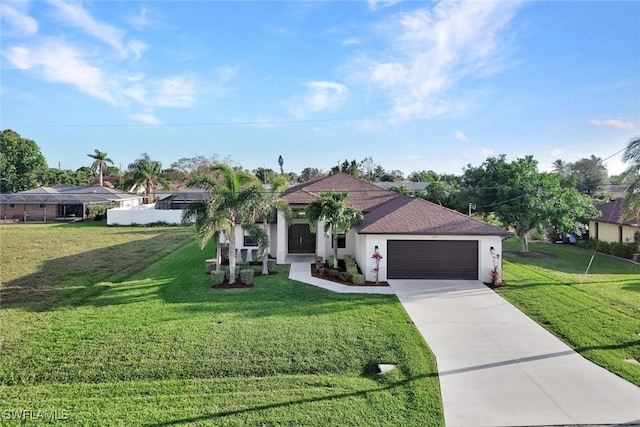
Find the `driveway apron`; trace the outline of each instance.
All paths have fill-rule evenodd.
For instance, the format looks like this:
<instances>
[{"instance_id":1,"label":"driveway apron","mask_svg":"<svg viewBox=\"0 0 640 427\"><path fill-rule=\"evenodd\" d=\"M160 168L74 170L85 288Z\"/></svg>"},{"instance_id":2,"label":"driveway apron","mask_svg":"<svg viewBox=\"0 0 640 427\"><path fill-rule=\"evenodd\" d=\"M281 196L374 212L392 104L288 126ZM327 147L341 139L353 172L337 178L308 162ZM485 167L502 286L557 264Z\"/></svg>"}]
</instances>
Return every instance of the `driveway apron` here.
<instances>
[{"instance_id":1,"label":"driveway apron","mask_svg":"<svg viewBox=\"0 0 640 427\"><path fill-rule=\"evenodd\" d=\"M497 294L478 281L389 280L390 285L437 358L446 426L499 426L640 424L640 388L586 360Z\"/></svg>"}]
</instances>

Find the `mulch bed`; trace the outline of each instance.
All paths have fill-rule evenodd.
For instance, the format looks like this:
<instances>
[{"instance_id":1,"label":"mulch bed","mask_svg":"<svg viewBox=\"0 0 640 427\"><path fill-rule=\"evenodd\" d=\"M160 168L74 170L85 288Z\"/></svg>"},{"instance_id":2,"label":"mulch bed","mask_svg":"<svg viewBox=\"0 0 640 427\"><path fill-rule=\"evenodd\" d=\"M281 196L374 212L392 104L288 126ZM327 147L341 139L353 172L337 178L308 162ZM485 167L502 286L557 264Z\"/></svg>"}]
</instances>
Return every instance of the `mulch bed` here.
<instances>
[{"instance_id":1,"label":"mulch bed","mask_svg":"<svg viewBox=\"0 0 640 427\"><path fill-rule=\"evenodd\" d=\"M344 285L349 286L357 287L366 286L390 286L386 281L379 281L378 283L374 282L366 281L360 285L356 285L350 282L346 282L342 281L335 277L320 275L316 272L315 264L310 264L311 271L311 275L317 278L330 281Z\"/></svg>"}]
</instances>

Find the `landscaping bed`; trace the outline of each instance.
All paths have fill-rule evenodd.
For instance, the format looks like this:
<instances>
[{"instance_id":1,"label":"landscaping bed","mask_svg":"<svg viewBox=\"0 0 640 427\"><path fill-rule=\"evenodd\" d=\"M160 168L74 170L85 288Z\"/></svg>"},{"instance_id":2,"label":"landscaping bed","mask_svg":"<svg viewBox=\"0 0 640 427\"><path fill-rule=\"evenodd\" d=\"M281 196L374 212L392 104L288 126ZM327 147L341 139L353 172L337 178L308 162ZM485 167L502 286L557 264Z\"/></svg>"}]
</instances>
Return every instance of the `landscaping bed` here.
<instances>
[{"instance_id":1,"label":"landscaping bed","mask_svg":"<svg viewBox=\"0 0 640 427\"><path fill-rule=\"evenodd\" d=\"M332 269L326 268L327 271L335 271L335 274L320 274L315 263L312 263L310 266L312 276L320 279L327 280L333 282L342 284L348 286L389 286L388 282L384 281L375 282L371 281L366 281L361 284L357 285L349 281L340 278L338 273L346 271L339 269Z\"/></svg>"}]
</instances>

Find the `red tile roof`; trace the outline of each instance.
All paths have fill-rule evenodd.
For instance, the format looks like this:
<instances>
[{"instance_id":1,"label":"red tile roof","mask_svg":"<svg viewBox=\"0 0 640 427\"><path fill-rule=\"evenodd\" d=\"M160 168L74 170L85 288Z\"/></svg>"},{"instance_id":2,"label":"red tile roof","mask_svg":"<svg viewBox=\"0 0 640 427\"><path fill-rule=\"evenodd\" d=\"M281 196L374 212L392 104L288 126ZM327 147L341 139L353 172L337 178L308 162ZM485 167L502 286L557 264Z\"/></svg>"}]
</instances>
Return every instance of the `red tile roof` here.
<instances>
[{"instance_id":1,"label":"red tile roof","mask_svg":"<svg viewBox=\"0 0 640 427\"><path fill-rule=\"evenodd\" d=\"M504 236L511 235L508 231L469 217L460 213L422 199L403 196L343 173L318 178L292 187L283 193L282 198L290 204L306 205L316 199L321 192L328 191L347 191L349 195L348 202L354 207L364 212L364 220L359 224L354 226L355 231L361 234L437 234L460 235L497 235Z\"/></svg>"}]
</instances>

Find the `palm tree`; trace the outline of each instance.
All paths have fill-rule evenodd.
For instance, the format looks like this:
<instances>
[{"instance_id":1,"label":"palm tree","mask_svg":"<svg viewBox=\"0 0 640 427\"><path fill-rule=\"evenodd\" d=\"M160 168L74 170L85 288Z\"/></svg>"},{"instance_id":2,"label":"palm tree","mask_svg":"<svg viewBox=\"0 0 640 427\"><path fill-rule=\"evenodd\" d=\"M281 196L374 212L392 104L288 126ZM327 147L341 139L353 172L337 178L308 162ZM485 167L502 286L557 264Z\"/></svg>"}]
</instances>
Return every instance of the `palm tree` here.
<instances>
[{"instance_id":1,"label":"palm tree","mask_svg":"<svg viewBox=\"0 0 640 427\"><path fill-rule=\"evenodd\" d=\"M130 175L132 181L132 186L130 191L134 192L144 187L147 203L152 203L154 198L155 188L156 184L161 184L164 189L169 189L169 184L163 174L161 162L157 161L151 160L148 154L144 153L141 157L129 165Z\"/></svg>"},{"instance_id":2,"label":"palm tree","mask_svg":"<svg viewBox=\"0 0 640 427\"><path fill-rule=\"evenodd\" d=\"M286 189L287 182L285 176L281 175L272 179L270 188L254 186L246 189L242 194L242 219L252 223L262 216L262 221L263 227L261 231L250 227L246 229L260 241L266 239L266 246L263 251L259 246L259 252L262 259L262 275L268 275L268 250L269 246L268 233L268 221L269 217L275 210L279 210L285 213L285 217L289 215L290 211L288 203L280 198L280 193Z\"/></svg>"},{"instance_id":3,"label":"palm tree","mask_svg":"<svg viewBox=\"0 0 640 427\"><path fill-rule=\"evenodd\" d=\"M182 223L188 223L195 219L195 224L198 234L201 249L203 249L213 237L215 244L215 249L216 271L220 271L222 247L220 240L220 236L222 232L229 229L234 224L228 224L229 218L226 213L220 210L216 204L203 200L198 200L190 203L184 211L182 217ZM199 188L207 189L210 193L216 184L210 176L206 175L201 175L188 182L188 187Z\"/></svg>"},{"instance_id":4,"label":"palm tree","mask_svg":"<svg viewBox=\"0 0 640 427\"><path fill-rule=\"evenodd\" d=\"M103 185L103 171L108 168L108 164L115 164L111 159L107 157L107 153L99 151L100 150L95 149L93 154L87 154L88 158L89 157L95 160L90 167L93 172L99 172L99 183L102 188Z\"/></svg>"},{"instance_id":5,"label":"palm tree","mask_svg":"<svg viewBox=\"0 0 640 427\"><path fill-rule=\"evenodd\" d=\"M192 214L196 220L201 248L213 237L219 237L220 233L224 234L229 243L229 283L235 283L236 246L234 229L236 214L245 210L243 204L247 200L243 193L248 185L254 186L260 184L256 177L248 173L237 171L225 164L218 164L211 166L210 171L218 175L217 179L208 176L198 177L189 182L188 186L208 189L209 193L208 199L201 204L193 205ZM218 260L221 250L216 250L216 256Z\"/></svg>"},{"instance_id":6,"label":"palm tree","mask_svg":"<svg viewBox=\"0 0 640 427\"><path fill-rule=\"evenodd\" d=\"M631 162L628 168L623 172L624 180L628 185L624 199L623 206L623 219L640 218L640 135L630 140L623 154L622 158L624 162Z\"/></svg>"},{"instance_id":7,"label":"palm tree","mask_svg":"<svg viewBox=\"0 0 640 427\"><path fill-rule=\"evenodd\" d=\"M305 210L306 216L309 218L311 230L315 232L319 221L325 221L324 230L325 235L329 235L333 238L334 260L334 268L338 268L338 255L337 230L342 228L346 231L350 229L351 225L362 220L364 216L360 210L346 206L345 202L348 196L347 192L334 192L330 191L321 193L319 197L308 205Z\"/></svg>"}]
</instances>

